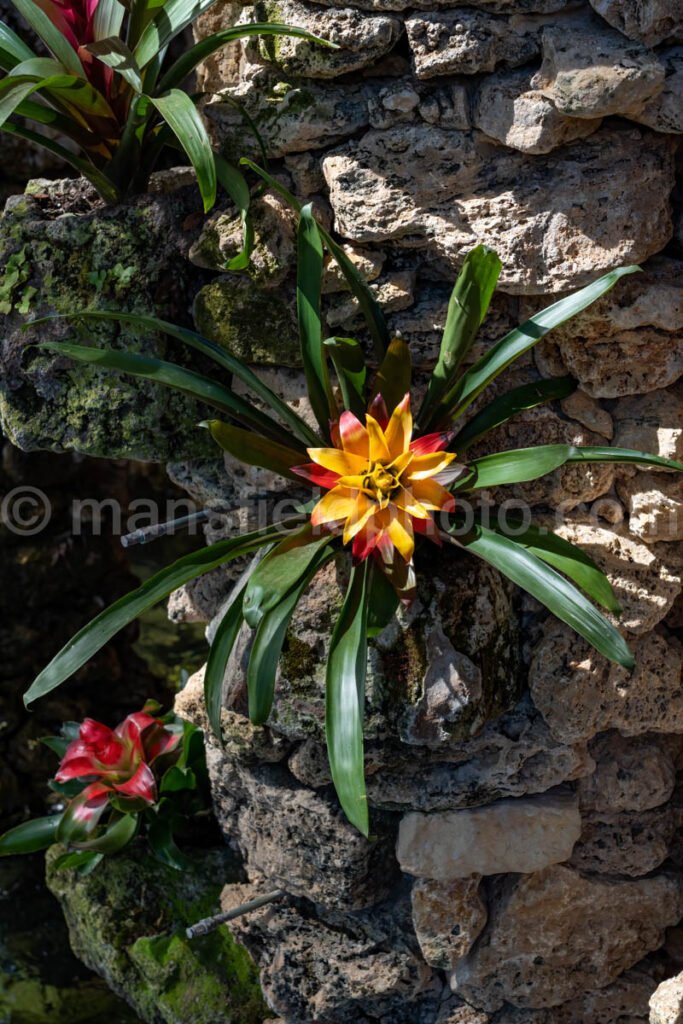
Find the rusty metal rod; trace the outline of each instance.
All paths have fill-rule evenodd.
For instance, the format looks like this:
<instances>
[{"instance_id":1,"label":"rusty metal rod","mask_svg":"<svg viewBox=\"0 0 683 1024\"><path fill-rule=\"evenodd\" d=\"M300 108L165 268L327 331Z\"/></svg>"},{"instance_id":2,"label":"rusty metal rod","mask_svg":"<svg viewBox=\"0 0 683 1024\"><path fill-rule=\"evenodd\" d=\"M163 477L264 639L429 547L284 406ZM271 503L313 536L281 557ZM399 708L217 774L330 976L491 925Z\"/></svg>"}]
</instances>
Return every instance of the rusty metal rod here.
<instances>
[{"instance_id":1,"label":"rusty metal rod","mask_svg":"<svg viewBox=\"0 0 683 1024\"><path fill-rule=\"evenodd\" d=\"M202 919L186 929L186 937L191 940L210 933L223 924L281 898L286 894L284 890L274 890L245 903L229 911Z\"/></svg>"}]
</instances>

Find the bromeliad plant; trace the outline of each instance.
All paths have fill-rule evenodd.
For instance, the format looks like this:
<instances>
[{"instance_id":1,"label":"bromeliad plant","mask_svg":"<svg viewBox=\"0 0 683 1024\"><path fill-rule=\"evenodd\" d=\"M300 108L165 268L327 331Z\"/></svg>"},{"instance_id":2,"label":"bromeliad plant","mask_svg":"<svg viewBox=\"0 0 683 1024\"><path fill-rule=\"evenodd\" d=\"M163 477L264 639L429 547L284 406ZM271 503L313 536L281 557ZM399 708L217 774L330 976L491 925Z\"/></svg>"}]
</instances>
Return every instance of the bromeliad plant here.
<instances>
[{"instance_id":1,"label":"bromeliad plant","mask_svg":"<svg viewBox=\"0 0 683 1024\"><path fill-rule=\"evenodd\" d=\"M467 530L458 517L458 495L536 479L568 463L621 462L683 470L683 465L633 450L555 444L501 452L464 462L469 447L517 413L572 393L577 383L566 377L525 385L493 399L469 419L468 408L508 365L530 350L548 331L586 308L636 267L618 269L545 309L505 336L470 366L464 367L494 291L502 264L494 252L480 245L468 255L452 293L438 362L416 416L411 409L411 358L405 342L389 339L380 309L347 257L307 208L299 210L297 299L302 361L318 429L314 430L247 367L204 336L148 316L105 311L77 313L87 319L116 319L166 334L209 356L221 371L237 378L268 411L235 393L229 385L171 363L134 354L61 343L43 345L71 359L155 380L188 393L217 409L225 418L206 423L219 445L245 464L260 466L315 489L316 497L286 522L227 539L193 553L165 569L87 624L39 675L25 697L29 704L62 683L123 626L187 581L237 557L258 552L234 590L211 647L205 678L206 707L212 728L219 737L223 679L230 654L243 623L254 631L247 673L250 718L264 724L271 712L279 658L296 604L316 573L334 558L349 561L349 586L329 642L326 675L326 731L331 775L346 816L366 836L369 823L364 776L363 719L368 637L384 629L401 601L409 603L415 594L415 542L447 543L487 561L536 598L607 657L630 669L635 662L621 634L592 602L617 615L620 609L608 580L586 554L560 537L531 525L514 529L514 536L478 520ZM325 247L338 262L364 312L376 349L377 373L370 373L360 344L351 338L323 338L320 302ZM258 172L292 204L296 200L263 171Z\"/></svg>"},{"instance_id":2,"label":"bromeliad plant","mask_svg":"<svg viewBox=\"0 0 683 1024\"><path fill-rule=\"evenodd\" d=\"M59 768L49 786L66 802L62 812L21 824L0 837L0 856L40 851L55 842L65 843L69 850L58 859L56 867L71 867L88 874L106 855L119 852L138 835L144 835L156 857L171 866L182 870L189 863L172 838L192 816L206 809L206 770L202 731L170 713L159 718L159 705L149 701L141 711L129 715L114 730L90 718L81 723L67 723L59 736L46 738L43 742L60 757Z\"/></svg>"},{"instance_id":3,"label":"bromeliad plant","mask_svg":"<svg viewBox=\"0 0 683 1024\"><path fill-rule=\"evenodd\" d=\"M38 55L4 22L0 27L0 128L49 149L91 182L105 202L116 202L128 195L143 192L165 145L182 148L194 167L206 212L214 205L218 179L242 211L249 193L239 171L213 155L208 135L196 107L197 97L191 97L180 87L199 64L219 48L242 38L257 34L301 36L324 45L332 45L298 28L277 24L244 24L219 31L193 45L172 62L165 60L169 44L211 6L215 0L12 0L13 5L48 50L49 56ZM27 125L31 123L62 135L70 147Z\"/></svg>"}]
</instances>

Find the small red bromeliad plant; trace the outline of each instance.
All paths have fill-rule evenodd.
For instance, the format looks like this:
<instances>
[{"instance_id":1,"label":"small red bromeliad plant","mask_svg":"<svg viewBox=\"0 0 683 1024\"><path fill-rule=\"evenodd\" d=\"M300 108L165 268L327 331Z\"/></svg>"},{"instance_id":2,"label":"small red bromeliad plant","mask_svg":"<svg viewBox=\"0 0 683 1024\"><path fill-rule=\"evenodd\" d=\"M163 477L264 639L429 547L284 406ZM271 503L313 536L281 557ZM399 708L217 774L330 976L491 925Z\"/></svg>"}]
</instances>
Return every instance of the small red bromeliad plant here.
<instances>
[{"instance_id":1,"label":"small red bromeliad plant","mask_svg":"<svg viewBox=\"0 0 683 1024\"><path fill-rule=\"evenodd\" d=\"M143 192L165 146L183 149L194 168L206 212L214 205L218 179L243 213L248 206L248 190L239 171L213 154L208 135L196 107L198 97L191 97L181 87L200 62L227 44L255 34L301 36L328 46L332 45L298 28L277 24L243 24L221 30L193 45L174 60L167 59L168 46L206 11L216 0L11 0L15 8L43 44L49 55L39 55L5 23L0 23L0 129L33 142L51 151L89 180L107 203L117 202L132 194ZM54 139L54 132L68 142L66 146Z\"/></svg>"},{"instance_id":2,"label":"small red bromeliad plant","mask_svg":"<svg viewBox=\"0 0 683 1024\"><path fill-rule=\"evenodd\" d=\"M208 808L208 784L201 731L171 714L159 717L159 705L149 701L141 711L129 715L114 729L88 718L82 723L66 723L60 735L42 740L61 760L50 786L64 805L59 812L21 824L0 837L0 856L35 852L59 841L68 847L55 866L75 868L84 873L92 871L105 855L119 852L140 834L146 838L154 854L164 863L181 870L189 863L174 841L174 833L184 830L190 818Z\"/></svg>"},{"instance_id":3,"label":"small red bromeliad plant","mask_svg":"<svg viewBox=\"0 0 683 1024\"><path fill-rule=\"evenodd\" d=\"M368 638L385 628L401 601L407 604L415 597L415 543L447 543L487 561L536 598L607 657L630 669L635 661L621 634L593 603L618 616L620 609L608 580L585 552L547 530L523 524L512 531L477 520L468 525L459 516L457 496L539 478L567 463L618 462L683 469L683 464L633 450L553 444L501 452L465 461L470 446L517 413L570 394L577 385L571 378L540 380L499 395L467 417L469 407L506 367L533 347L550 330L587 307L637 266L618 269L536 314L464 368L497 283L501 265L495 253L480 245L468 255L453 290L438 361L419 408L411 403L411 361L406 343L388 337L381 311L348 258L307 208L299 209L297 297L301 350L310 401L318 426L315 431L250 369L202 335L148 316L105 311L75 314L87 318L116 319L164 333L198 350L247 387L268 413L221 382L167 362L128 353L58 342L42 346L76 360L151 379L189 393L227 417L206 423L219 445L245 464L260 466L313 488L316 496L287 521L214 543L167 567L85 626L39 675L25 697L28 704L59 685L121 628L183 583L241 555L258 553L233 591L212 645L204 680L208 720L219 739L222 687L228 658L244 622L254 630L247 672L250 718L265 724L272 706L279 657L296 604L317 572L332 559L348 559L350 574L347 592L328 644L326 679L326 736L332 778L347 818L367 836L369 823L364 774L363 721ZM373 373L357 340L323 337L320 304L325 247L338 262L364 312L376 350ZM296 200L265 172L258 172L294 205Z\"/></svg>"}]
</instances>

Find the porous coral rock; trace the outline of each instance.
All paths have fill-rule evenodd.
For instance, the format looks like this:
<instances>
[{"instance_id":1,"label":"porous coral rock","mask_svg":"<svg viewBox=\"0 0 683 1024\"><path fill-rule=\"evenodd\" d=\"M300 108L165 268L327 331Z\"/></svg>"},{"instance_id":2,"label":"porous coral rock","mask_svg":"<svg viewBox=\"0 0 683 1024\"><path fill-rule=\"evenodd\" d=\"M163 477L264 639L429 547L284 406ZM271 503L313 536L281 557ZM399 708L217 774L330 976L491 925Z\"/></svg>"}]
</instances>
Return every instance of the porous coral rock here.
<instances>
[{"instance_id":1,"label":"porous coral rock","mask_svg":"<svg viewBox=\"0 0 683 1024\"><path fill-rule=\"evenodd\" d=\"M645 811L662 805L672 797L676 779L676 759L681 748L681 740L674 736L669 737L653 734L631 737L622 736L618 731L610 731L597 736L589 745L589 750L596 763L595 773L579 780L578 791L582 811L604 812Z\"/></svg>"},{"instance_id":2,"label":"porous coral rock","mask_svg":"<svg viewBox=\"0 0 683 1024\"><path fill-rule=\"evenodd\" d=\"M649 1020L650 1024L683 1024L683 975L680 974L661 983L653 994L650 1000L650 1015Z\"/></svg>"},{"instance_id":3,"label":"porous coral rock","mask_svg":"<svg viewBox=\"0 0 683 1024\"><path fill-rule=\"evenodd\" d=\"M662 473L649 473L639 472L634 476L618 481L617 488L619 494L627 506L629 513L629 531L649 543L683 541L683 482L678 475L669 476Z\"/></svg>"},{"instance_id":4,"label":"porous coral rock","mask_svg":"<svg viewBox=\"0 0 683 1024\"><path fill-rule=\"evenodd\" d=\"M443 882L432 879L418 879L413 885L411 892L412 915L416 933L422 954L427 963L442 970L451 970L459 958L468 952L486 923L487 911L479 893L480 876L475 874L465 878Z\"/></svg>"},{"instance_id":5,"label":"porous coral rock","mask_svg":"<svg viewBox=\"0 0 683 1024\"><path fill-rule=\"evenodd\" d=\"M666 806L637 813L632 812L589 814L584 816L582 832L568 863L583 872L616 876L641 877L660 867L668 857L677 827L676 819L671 806Z\"/></svg>"},{"instance_id":6,"label":"porous coral rock","mask_svg":"<svg viewBox=\"0 0 683 1024\"><path fill-rule=\"evenodd\" d=\"M680 0L648 0L647 4L639 0L590 0L591 5L601 17L629 38L637 39L650 46L654 46L673 38L681 39L683 35L683 5Z\"/></svg>"},{"instance_id":7,"label":"porous coral rock","mask_svg":"<svg viewBox=\"0 0 683 1024\"><path fill-rule=\"evenodd\" d=\"M518 66L527 62L538 53L538 40L533 34L524 32L516 33L509 19L466 8L452 11L413 14L406 19L406 29L417 79L425 79L448 74L471 74L493 70L498 66Z\"/></svg>"}]
</instances>

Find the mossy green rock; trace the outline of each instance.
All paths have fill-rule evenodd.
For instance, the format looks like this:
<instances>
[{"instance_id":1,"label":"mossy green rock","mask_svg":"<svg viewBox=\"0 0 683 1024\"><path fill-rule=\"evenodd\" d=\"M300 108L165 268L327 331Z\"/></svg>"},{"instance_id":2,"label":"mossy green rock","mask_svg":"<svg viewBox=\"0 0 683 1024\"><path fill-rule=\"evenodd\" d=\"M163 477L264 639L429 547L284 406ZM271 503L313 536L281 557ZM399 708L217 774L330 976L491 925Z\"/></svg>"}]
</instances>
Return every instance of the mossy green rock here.
<instances>
[{"instance_id":1,"label":"mossy green rock","mask_svg":"<svg viewBox=\"0 0 683 1024\"><path fill-rule=\"evenodd\" d=\"M141 845L104 860L91 875L83 877L71 871L55 870L54 861L63 849L54 846L47 854L47 884L61 903L69 928L71 946L78 957L102 976L113 990L126 999L147 1024L260 1024L269 1016L258 986L256 970L247 952L222 928L191 943L185 936L185 927L216 911L222 886L237 879L239 871L231 854L225 849L192 852L193 868L183 874L152 859Z\"/></svg>"},{"instance_id":2,"label":"mossy green rock","mask_svg":"<svg viewBox=\"0 0 683 1024\"><path fill-rule=\"evenodd\" d=\"M228 274L208 284L198 293L194 306L194 315L198 330L227 349L233 354L247 363L293 367L301 365L297 325L292 297L287 291L262 288L243 278Z\"/></svg>"},{"instance_id":3,"label":"mossy green rock","mask_svg":"<svg viewBox=\"0 0 683 1024\"><path fill-rule=\"evenodd\" d=\"M201 283L201 273L184 258L199 231L202 218L196 186L173 188L166 194L142 196L116 207L105 207L87 183L71 181L31 181L25 195L10 197L0 221L0 421L7 436L21 449L75 450L89 455L157 460L194 456L208 449L207 434L196 427L207 411L189 398L154 383L87 366L36 349L34 342L69 340L124 349L184 361L188 354L178 344L114 322L89 323L59 320L25 331L24 324L37 316L101 308L152 313L162 317L187 322L192 297Z\"/></svg>"}]
</instances>

